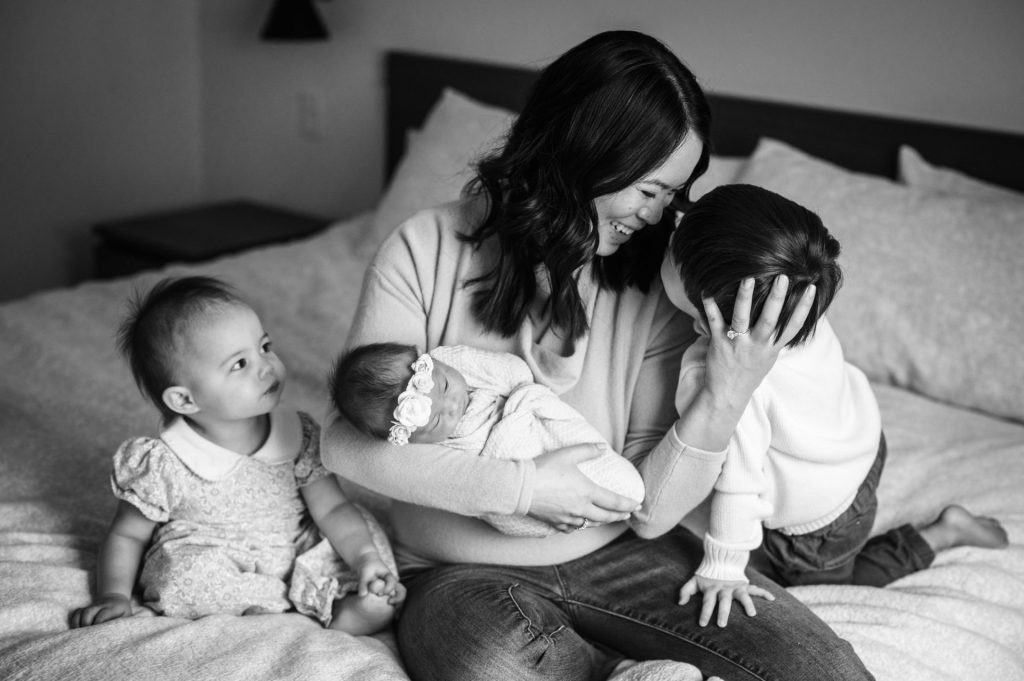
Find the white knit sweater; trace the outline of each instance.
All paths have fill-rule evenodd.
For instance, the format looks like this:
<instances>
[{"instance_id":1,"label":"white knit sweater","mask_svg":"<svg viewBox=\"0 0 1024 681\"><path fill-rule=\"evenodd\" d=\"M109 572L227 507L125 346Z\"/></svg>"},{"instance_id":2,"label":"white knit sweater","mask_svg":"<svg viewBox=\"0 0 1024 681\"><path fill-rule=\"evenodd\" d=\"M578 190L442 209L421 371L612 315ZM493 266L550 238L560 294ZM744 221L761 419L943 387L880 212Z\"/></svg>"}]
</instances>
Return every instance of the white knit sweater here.
<instances>
[{"instance_id":1,"label":"white knit sweater","mask_svg":"<svg viewBox=\"0 0 1024 681\"><path fill-rule=\"evenodd\" d=\"M815 334L799 347L786 349L752 397L731 440L723 470L713 492L709 529L705 537L705 557L696 574L709 578L743 581L749 552L761 544L762 526L800 535L824 527L849 507L877 454L881 430L881 420L876 398L863 372L845 362L840 343L826 318L820 319ZM678 410L687 404L703 381L709 340L702 338L684 352L676 401Z\"/></svg>"}]
</instances>

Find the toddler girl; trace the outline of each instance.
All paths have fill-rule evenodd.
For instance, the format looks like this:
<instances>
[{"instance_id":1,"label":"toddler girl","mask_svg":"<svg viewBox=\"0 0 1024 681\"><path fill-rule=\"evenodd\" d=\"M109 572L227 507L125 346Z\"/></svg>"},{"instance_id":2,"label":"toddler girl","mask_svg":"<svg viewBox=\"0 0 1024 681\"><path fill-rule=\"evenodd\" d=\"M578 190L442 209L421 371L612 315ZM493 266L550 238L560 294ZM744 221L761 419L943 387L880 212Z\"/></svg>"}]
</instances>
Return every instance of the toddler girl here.
<instances>
[{"instance_id":1,"label":"toddler girl","mask_svg":"<svg viewBox=\"0 0 1024 681\"><path fill-rule=\"evenodd\" d=\"M435 443L493 458L531 459L547 451L574 444L593 443L602 449L604 454L580 463L579 469L598 484L641 503L644 495L643 479L629 461L611 449L600 433L550 389L535 382L527 363L516 355L462 346L438 346L427 354L419 354L414 346L391 343L375 343L354 348L339 359L330 379L330 393L337 409L361 431L397 445ZM488 515L483 518L501 532L521 536L545 536L556 531L550 525L526 516ZM591 525L585 520L576 530Z\"/></svg>"},{"instance_id":2,"label":"toddler girl","mask_svg":"<svg viewBox=\"0 0 1024 681\"><path fill-rule=\"evenodd\" d=\"M119 332L119 348L127 358L137 384L163 415L163 430L157 438L141 437L125 441L114 454L111 484L119 506L98 557L97 594L92 604L71 614L72 628L97 624L132 614L130 600L137 576L144 605L159 614L190 619L216 613L241 615L285 612L293 607L328 626L354 634L369 634L387 626L405 595L385 535L369 514L346 500L335 478L320 463L318 426L307 414L278 408L287 374L254 310L223 282L203 276L161 280L144 298L135 297Z\"/></svg>"},{"instance_id":3,"label":"toddler girl","mask_svg":"<svg viewBox=\"0 0 1024 681\"><path fill-rule=\"evenodd\" d=\"M788 276L789 286L778 324L784 325L807 288L815 298L807 320L754 393L732 437L724 466L712 494L710 524L704 539L705 556L696 573L680 590L680 604L699 591L704 595L700 624L707 624L718 602L718 625L725 626L734 597L751 616L755 611L749 595L767 596L767 592L749 585L744 573L750 551L761 545L784 585L835 583L881 586L931 564L936 551L956 545L1006 546L1006 533L996 520L974 516L955 504L946 508L935 522L919 530L907 524L869 540L877 506L876 491L887 454L878 405L865 374L845 361L840 344L824 315L840 285L839 245L814 213L773 192L750 185L728 185L707 193L686 212L674 233L661 272L667 294L675 305L693 317L700 337L683 355L676 401L681 414L702 385L709 334L701 298L713 298L727 321L731 319L738 284L753 288L752 316L759 315L776 276ZM746 323L734 319L728 338L747 333Z\"/></svg>"}]
</instances>

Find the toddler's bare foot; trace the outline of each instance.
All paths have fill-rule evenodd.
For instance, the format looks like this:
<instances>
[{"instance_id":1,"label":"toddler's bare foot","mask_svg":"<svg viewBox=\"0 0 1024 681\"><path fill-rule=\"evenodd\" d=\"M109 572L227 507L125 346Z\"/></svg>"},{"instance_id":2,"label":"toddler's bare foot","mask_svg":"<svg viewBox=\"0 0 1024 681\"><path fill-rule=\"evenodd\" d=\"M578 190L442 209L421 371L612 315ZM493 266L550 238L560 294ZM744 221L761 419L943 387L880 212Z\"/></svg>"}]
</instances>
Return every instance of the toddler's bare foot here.
<instances>
[{"instance_id":1,"label":"toddler's bare foot","mask_svg":"<svg viewBox=\"0 0 1024 681\"><path fill-rule=\"evenodd\" d=\"M1006 531L996 519L983 516L975 516L960 505L950 505L944 509L935 521L921 530L921 534L934 551L961 546L977 546L987 548L1003 548L1009 543Z\"/></svg>"}]
</instances>

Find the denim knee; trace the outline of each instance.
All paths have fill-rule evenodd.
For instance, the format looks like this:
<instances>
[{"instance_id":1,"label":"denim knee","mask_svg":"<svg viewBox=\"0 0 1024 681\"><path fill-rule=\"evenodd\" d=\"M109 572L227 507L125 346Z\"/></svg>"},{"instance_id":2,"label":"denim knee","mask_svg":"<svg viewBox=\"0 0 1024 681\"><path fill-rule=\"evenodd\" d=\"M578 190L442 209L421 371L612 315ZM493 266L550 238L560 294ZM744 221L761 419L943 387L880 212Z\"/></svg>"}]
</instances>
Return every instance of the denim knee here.
<instances>
[{"instance_id":1,"label":"denim knee","mask_svg":"<svg viewBox=\"0 0 1024 681\"><path fill-rule=\"evenodd\" d=\"M398 623L398 644L410 676L416 681L562 681L587 681L607 674L614 662L580 638L570 626L567 614L559 607L556 594L537 584L526 584L483 570L453 566L431 570L407 581L408 596Z\"/></svg>"}]
</instances>

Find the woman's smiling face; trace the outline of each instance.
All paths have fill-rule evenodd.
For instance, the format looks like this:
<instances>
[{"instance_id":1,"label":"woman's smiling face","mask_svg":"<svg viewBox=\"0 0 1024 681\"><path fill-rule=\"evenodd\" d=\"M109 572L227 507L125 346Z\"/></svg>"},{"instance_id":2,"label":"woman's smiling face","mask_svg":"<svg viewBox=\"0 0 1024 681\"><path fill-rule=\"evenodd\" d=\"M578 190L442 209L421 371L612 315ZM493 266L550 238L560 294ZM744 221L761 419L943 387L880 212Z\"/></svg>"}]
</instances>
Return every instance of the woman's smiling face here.
<instances>
[{"instance_id":1,"label":"woman's smiling face","mask_svg":"<svg viewBox=\"0 0 1024 681\"><path fill-rule=\"evenodd\" d=\"M678 191L682 190L694 171L703 150L703 142L695 135L687 135L680 146L674 150L664 163L633 184L615 193L597 197L594 202L598 220L598 256L610 256L631 238L634 232L651 224L657 224Z\"/></svg>"}]
</instances>

